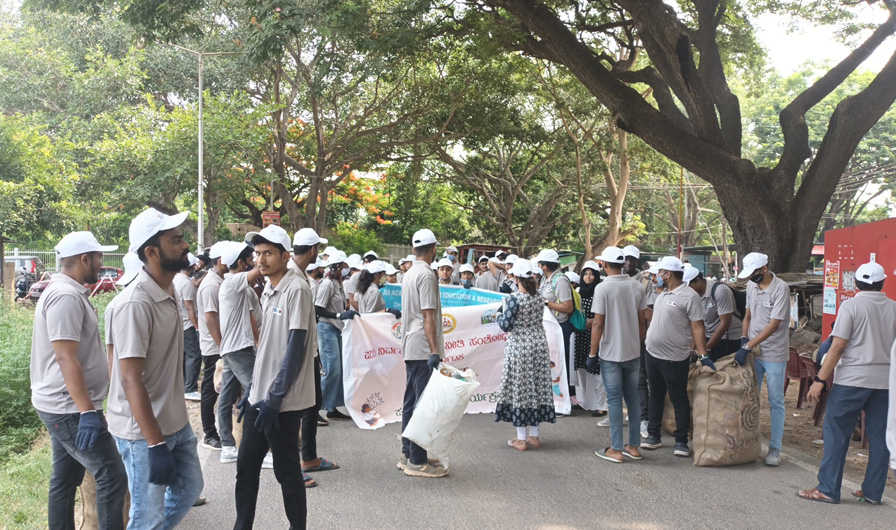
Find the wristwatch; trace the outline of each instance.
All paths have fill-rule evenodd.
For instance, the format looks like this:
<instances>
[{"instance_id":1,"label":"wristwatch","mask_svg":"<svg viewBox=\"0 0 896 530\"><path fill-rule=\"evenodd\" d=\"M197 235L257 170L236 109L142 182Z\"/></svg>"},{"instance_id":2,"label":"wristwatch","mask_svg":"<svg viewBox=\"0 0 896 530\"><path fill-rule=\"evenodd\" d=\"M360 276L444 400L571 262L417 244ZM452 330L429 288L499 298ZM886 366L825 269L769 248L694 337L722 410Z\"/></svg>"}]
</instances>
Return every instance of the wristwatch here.
<instances>
[{"instance_id":1,"label":"wristwatch","mask_svg":"<svg viewBox=\"0 0 896 530\"><path fill-rule=\"evenodd\" d=\"M814 382L819 383L826 385L827 381L823 379L820 378L816 375L814 378Z\"/></svg>"}]
</instances>

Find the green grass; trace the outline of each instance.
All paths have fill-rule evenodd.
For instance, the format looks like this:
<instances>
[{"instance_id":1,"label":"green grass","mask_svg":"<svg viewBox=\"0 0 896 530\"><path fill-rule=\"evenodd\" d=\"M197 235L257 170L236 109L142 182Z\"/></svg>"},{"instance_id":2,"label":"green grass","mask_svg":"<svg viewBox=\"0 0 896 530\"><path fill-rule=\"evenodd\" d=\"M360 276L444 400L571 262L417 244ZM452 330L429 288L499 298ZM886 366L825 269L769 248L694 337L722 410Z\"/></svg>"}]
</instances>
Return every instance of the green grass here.
<instances>
[{"instance_id":1,"label":"green grass","mask_svg":"<svg viewBox=\"0 0 896 530\"><path fill-rule=\"evenodd\" d=\"M49 438L45 434L38 438L32 449L21 454L15 454L6 460L0 468L0 528L9 529L47 529L47 519L46 510L47 506L48 484L52 468Z\"/></svg>"}]
</instances>

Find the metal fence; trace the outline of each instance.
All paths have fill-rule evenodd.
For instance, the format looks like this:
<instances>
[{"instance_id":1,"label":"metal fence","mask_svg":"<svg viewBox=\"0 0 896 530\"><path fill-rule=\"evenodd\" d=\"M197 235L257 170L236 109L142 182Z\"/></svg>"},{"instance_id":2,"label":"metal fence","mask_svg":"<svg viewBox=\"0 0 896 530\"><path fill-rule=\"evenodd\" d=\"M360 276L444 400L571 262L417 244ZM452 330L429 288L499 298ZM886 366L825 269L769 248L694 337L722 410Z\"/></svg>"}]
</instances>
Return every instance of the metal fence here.
<instances>
[{"instance_id":1,"label":"metal fence","mask_svg":"<svg viewBox=\"0 0 896 530\"><path fill-rule=\"evenodd\" d=\"M8 249L5 255L5 259L9 259L18 257L33 256L39 258L44 264L48 272L59 271L59 265L56 259L56 254L54 250L20 249L18 248ZM103 266L112 267L123 269L123 258L126 253L103 253Z\"/></svg>"}]
</instances>

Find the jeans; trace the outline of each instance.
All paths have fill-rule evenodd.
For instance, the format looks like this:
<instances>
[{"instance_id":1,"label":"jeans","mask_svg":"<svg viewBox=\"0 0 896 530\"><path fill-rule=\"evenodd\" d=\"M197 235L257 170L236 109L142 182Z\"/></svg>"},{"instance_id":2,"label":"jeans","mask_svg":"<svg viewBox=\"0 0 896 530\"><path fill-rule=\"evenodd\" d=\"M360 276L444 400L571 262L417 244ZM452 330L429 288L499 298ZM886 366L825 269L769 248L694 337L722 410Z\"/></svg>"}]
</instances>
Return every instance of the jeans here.
<instances>
[{"instance_id":1,"label":"jeans","mask_svg":"<svg viewBox=\"0 0 896 530\"><path fill-rule=\"evenodd\" d=\"M313 364L315 387L315 404L307 409L303 411L301 419L301 452L302 460L306 462L314 460L318 457L317 453L316 438L318 426L318 417L322 401L321 378L321 365L318 357Z\"/></svg>"},{"instance_id":2,"label":"jeans","mask_svg":"<svg viewBox=\"0 0 896 530\"><path fill-rule=\"evenodd\" d=\"M647 358L647 373L649 384L649 411L648 432L651 437L661 439L661 429L665 403L665 397L668 392L675 414L676 428L673 434L676 443L687 444L690 424L690 405L687 390L690 363L689 359L678 361L671 361L656 358L648 353Z\"/></svg>"},{"instance_id":3,"label":"jeans","mask_svg":"<svg viewBox=\"0 0 896 530\"><path fill-rule=\"evenodd\" d=\"M191 327L184 331L184 393L197 392L199 388L198 380L202 358L199 343L198 333L194 327Z\"/></svg>"},{"instance_id":4,"label":"jeans","mask_svg":"<svg viewBox=\"0 0 896 530\"><path fill-rule=\"evenodd\" d=\"M406 428L412 417L415 406L427 385L432 374L432 371L424 360L405 360L406 374L406 387L403 404L402 415L402 433ZM402 437L402 453L407 456L411 464L420 465L427 463L427 453L425 449L407 439Z\"/></svg>"},{"instance_id":5,"label":"jeans","mask_svg":"<svg viewBox=\"0 0 896 530\"><path fill-rule=\"evenodd\" d=\"M285 511L291 529L305 529L307 512L306 495L299 453L299 434L302 411L280 412L279 417L279 426L266 433L255 428L258 411L255 407L248 407L244 419L243 434L238 454L235 493L236 519L234 530L251 529L254 523L262 463L268 451L272 452L274 474L281 487Z\"/></svg>"},{"instance_id":6,"label":"jeans","mask_svg":"<svg viewBox=\"0 0 896 530\"><path fill-rule=\"evenodd\" d=\"M218 428L222 446L235 447L235 440L232 435L233 425L233 405L240 396L242 389L247 388L251 383L254 369L255 357L255 347L248 347L243 349L228 353L223 356L224 366L220 393L217 406Z\"/></svg>"},{"instance_id":7,"label":"jeans","mask_svg":"<svg viewBox=\"0 0 896 530\"><path fill-rule=\"evenodd\" d=\"M640 400L638 388L638 382L640 371L640 357L626 362L617 362L601 359L601 374L607 394L612 449L620 451L624 449L623 430L624 419L622 403L624 398L628 411L636 411L640 409ZM629 422L629 445L639 448L641 439L639 422L633 417Z\"/></svg>"},{"instance_id":8,"label":"jeans","mask_svg":"<svg viewBox=\"0 0 896 530\"><path fill-rule=\"evenodd\" d=\"M150 472L147 441L141 440L115 439L126 469L131 497L128 530L145 529L168 529L175 528L190 510L203 489L203 477L197 450L197 440L189 423L179 431L165 437L166 444L174 459L176 472L175 481L167 486L149 483Z\"/></svg>"},{"instance_id":9,"label":"jeans","mask_svg":"<svg viewBox=\"0 0 896 530\"><path fill-rule=\"evenodd\" d=\"M647 352L645 344L641 344L639 377L638 380L638 390L640 402L640 421L649 421L649 405L648 382L646 368L647 359L646 361Z\"/></svg>"},{"instance_id":10,"label":"jeans","mask_svg":"<svg viewBox=\"0 0 896 530\"><path fill-rule=\"evenodd\" d=\"M875 501L881 501L886 482L890 455L886 442L886 431L889 394L887 389L872 389L839 385L835 383L830 391L828 398L823 427L824 453L818 473L819 491L834 499L839 501L845 461L851 437L861 412L865 411L865 427L869 442L869 456L862 491L866 498Z\"/></svg>"},{"instance_id":11,"label":"jeans","mask_svg":"<svg viewBox=\"0 0 896 530\"><path fill-rule=\"evenodd\" d=\"M344 405L344 397L342 373L342 348L341 331L331 323L325 322L318 322L319 355L324 374L321 381L322 393L321 409L332 412L336 407Z\"/></svg>"},{"instance_id":12,"label":"jeans","mask_svg":"<svg viewBox=\"0 0 896 530\"><path fill-rule=\"evenodd\" d=\"M717 343L713 349L708 352L710 359L715 362L738 351L740 347L740 340L734 340L722 339Z\"/></svg>"},{"instance_id":13,"label":"jeans","mask_svg":"<svg viewBox=\"0 0 896 530\"><path fill-rule=\"evenodd\" d=\"M94 475L97 485L96 503L99 529L124 529L123 506L126 492L127 478L124 466L116 449L114 440L108 431L105 417L101 411L97 411L101 425L99 437L93 447L82 451L75 444L81 414L56 414L36 411L50 434L53 466L49 484L48 511L48 529L75 530L74 514L75 494L82 481L86 468Z\"/></svg>"},{"instance_id":14,"label":"jeans","mask_svg":"<svg viewBox=\"0 0 896 530\"><path fill-rule=\"evenodd\" d=\"M200 412L202 427L206 438L216 439L219 437L215 424L216 413L215 408L218 395L214 387L214 378L215 366L221 355L202 356L202 374L201 391Z\"/></svg>"},{"instance_id":15,"label":"jeans","mask_svg":"<svg viewBox=\"0 0 896 530\"><path fill-rule=\"evenodd\" d=\"M783 432L785 416L784 393L785 370L786 362L766 362L760 359L755 359L755 369L758 385L757 392L761 395L762 382L764 373L768 383L768 396L770 408L771 436L769 443L769 449L782 449Z\"/></svg>"}]
</instances>

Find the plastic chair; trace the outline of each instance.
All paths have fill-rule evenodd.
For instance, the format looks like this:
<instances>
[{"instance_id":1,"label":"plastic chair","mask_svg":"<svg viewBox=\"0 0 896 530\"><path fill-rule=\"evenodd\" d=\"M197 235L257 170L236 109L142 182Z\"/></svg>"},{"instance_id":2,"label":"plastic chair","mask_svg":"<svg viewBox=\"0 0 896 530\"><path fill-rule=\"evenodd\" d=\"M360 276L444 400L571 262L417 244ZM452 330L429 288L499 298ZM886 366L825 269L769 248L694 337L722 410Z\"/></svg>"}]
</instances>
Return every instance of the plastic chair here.
<instances>
[{"instance_id":1,"label":"plastic chair","mask_svg":"<svg viewBox=\"0 0 896 530\"><path fill-rule=\"evenodd\" d=\"M789 347L790 356L785 369L785 379L784 390L785 394L791 380L798 382L799 386L797 402L797 409L801 409L809 389L814 379L814 376L810 376L807 365L802 359L808 359L811 364L811 358L800 355L794 347ZM814 373L814 364L812 369Z\"/></svg>"}]
</instances>

